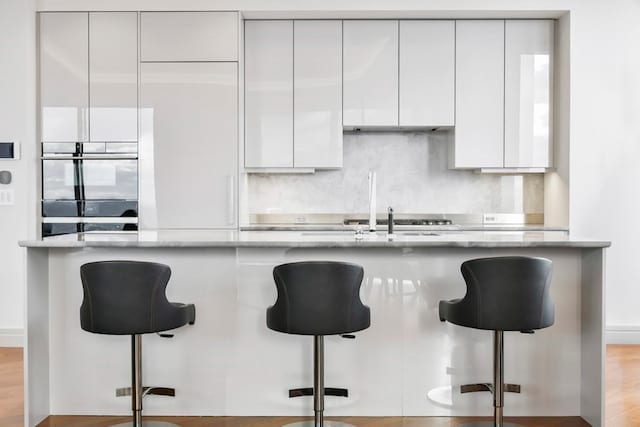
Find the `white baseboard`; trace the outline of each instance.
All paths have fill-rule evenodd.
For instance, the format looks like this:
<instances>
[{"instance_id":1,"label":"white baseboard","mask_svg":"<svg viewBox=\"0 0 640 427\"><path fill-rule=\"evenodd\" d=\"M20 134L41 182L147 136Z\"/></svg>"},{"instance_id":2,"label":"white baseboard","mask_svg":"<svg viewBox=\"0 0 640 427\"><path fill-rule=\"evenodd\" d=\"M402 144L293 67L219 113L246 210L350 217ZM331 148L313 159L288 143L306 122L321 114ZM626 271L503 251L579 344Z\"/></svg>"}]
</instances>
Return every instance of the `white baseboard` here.
<instances>
[{"instance_id":1,"label":"white baseboard","mask_svg":"<svg viewBox=\"0 0 640 427\"><path fill-rule=\"evenodd\" d=\"M640 325L607 325L606 330L606 344L640 344Z\"/></svg>"},{"instance_id":2,"label":"white baseboard","mask_svg":"<svg viewBox=\"0 0 640 427\"><path fill-rule=\"evenodd\" d=\"M0 329L0 347L24 347L24 329Z\"/></svg>"}]
</instances>

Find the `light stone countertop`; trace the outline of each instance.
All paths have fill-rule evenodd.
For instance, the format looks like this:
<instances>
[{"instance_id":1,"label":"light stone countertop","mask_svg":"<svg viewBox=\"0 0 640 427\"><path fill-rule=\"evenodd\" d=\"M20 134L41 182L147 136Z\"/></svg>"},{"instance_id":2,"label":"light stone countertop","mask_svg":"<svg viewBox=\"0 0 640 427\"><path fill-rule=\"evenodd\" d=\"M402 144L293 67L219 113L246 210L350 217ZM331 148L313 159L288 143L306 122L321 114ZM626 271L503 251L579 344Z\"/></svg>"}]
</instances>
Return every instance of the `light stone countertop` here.
<instances>
[{"instance_id":1,"label":"light stone countertop","mask_svg":"<svg viewBox=\"0 0 640 427\"><path fill-rule=\"evenodd\" d=\"M95 232L81 233L50 237L40 240L19 241L21 247L38 248L117 247L169 247L174 248L205 247L254 247L258 248L281 247L361 247L365 248L414 247L484 247L489 248L512 247L555 247L600 248L609 247L612 242L575 237L566 232L556 231L430 231L400 232L391 241L383 231L375 235L366 234L359 240L353 231L272 231L198 230L161 230L157 231L122 232L116 233Z\"/></svg>"}]
</instances>

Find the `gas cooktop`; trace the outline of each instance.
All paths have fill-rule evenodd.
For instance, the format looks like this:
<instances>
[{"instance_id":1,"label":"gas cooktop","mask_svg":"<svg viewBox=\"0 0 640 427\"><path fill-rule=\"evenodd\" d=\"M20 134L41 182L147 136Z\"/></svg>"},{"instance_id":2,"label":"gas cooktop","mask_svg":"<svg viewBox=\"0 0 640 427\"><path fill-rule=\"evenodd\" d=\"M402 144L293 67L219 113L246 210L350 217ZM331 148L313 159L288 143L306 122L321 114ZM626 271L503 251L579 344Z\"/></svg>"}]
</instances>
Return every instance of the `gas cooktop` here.
<instances>
[{"instance_id":1,"label":"gas cooktop","mask_svg":"<svg viewBox=\"0 0 640 427\"><path fill-rule=\"evenodd\" d=\"M394 219L394 225L399 226L422 226L445 225L453 225L453 222L449 219L435 218L431 219L427 218L428 219ZM347 219L344 221L344 225L365 225L369 223L367 219ZM387 219L379 219L375 222L379 225L387 225L388 223Z\"/></svg>"}]
</instances>

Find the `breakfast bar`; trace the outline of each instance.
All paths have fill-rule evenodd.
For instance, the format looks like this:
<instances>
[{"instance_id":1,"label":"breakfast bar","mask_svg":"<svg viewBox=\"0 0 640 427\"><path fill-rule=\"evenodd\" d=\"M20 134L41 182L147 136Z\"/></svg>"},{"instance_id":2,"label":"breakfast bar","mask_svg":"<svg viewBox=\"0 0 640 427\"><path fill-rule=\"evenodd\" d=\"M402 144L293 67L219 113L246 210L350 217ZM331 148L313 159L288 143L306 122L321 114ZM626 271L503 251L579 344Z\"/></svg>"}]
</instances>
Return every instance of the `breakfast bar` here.
<instances>
[{"instance_id":1,"label":"breakfast bar","mask_svg":"<svg viewBox=\"0 0 640 427\"><path fill-rule=\"evenodd\" d=\"M271 270L280 263L307 260L351 261L365 267L360 298L371 310L371 327L357 334L355 341L338 336L327 337L326 386L348 388L350 397L326 397L327 416L436 416L489 415L491 407L488 393L460 394L460 385L490 380L492 348L490 332L463 328L438 321L438 302L463 296L466 288L459 267L467 259L508 255L542 256L554 262L551 293L555 306L555 325L532 334L505 333L505 380L522 386L521 394L506 393L505 412L507 416L579 416L594 426L604 426L604 260L609 242L585 239L558 231L444 231L436 233L399 233L391 239L384 233L357 236L351 231L258 231L166 230L117 233L79 233L21 242L27 252L25 376L25 425L34 426L50 415L124 415L130 412L128 399L116 397L114 389L130 384L129 339L125 336L98 336L81 331L79 315L82 293L79 269L83 263L106 260L156 261L171 266L172 274L167 290L168 300L196 304L196 325L176 330L173 338L145 334L145 385L176 388L176 397L148 396L145 400L146 415L304 415L310 413L312 398L288 398L288 389L312 386L312 341L268 330L264 313L277 297Z\"/></svg>"}]
</instances>

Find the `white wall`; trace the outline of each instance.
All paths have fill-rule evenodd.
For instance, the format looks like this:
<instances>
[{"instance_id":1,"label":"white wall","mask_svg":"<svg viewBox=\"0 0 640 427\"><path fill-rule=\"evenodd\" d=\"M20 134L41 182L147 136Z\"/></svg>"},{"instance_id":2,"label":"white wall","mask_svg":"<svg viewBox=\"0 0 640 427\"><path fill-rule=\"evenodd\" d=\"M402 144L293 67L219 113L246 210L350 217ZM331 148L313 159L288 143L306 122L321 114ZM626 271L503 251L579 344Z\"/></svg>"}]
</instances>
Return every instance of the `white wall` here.
<instances>
[{"instance_id":1,"label":"white wall","mask_svg":"<svg viewBox=\"0 0 640 427\"><path fill-rule=\"evenodd\" d=\"M381 15L406 16L559 16L562 11L570 11L571 71L569 128L570 134L570 169L569 224L574 234L612 240L613 244L607 255L607 323L640 331L640 272L635 267L636 248L640 238L636 211L640 213L640 168L636 167L640 154L640 52L637 46L640 34L637 18L640 14L640 2L633 0L604 1L600 0L486 0L481 3L475 0L319 0L302 2L293 0L37 0L38 10L96 10L211 9L244 10L255 16L271 11L284 16L288 10L304 9L310 17L332 10L343 16L365 16L367 10L378 9ZM3 0L0 5L0 53L2 60L0 88L0 134L24 139L29 144L34 144L33 96L34 86L33 15L27 11L34 0ZM0 328L20 326L19 303L22 271L19 267L20 252L13 243L27 232L27 213L35 212L35 207L27 209L26 173L35 163L33 158L11 164L16 173L16 186L20 186L16 208L0 208L1 229L0 254L6 267L0 298Z\"/></svg>"},{"instance_id":2,"label":"white wall","mask_svg":"<svg viewBox=\"0 0 640 427\"><path fill-rule=\"evenodd\" d=\"M0 170L9 170L14 177L10 185L0 185L0 190L10 188L15 192L15 204L11 206L0 206L0 345L20 345L23 325L23 310L24 254L17 244L18 240L27 238L30 221L30 206L34 206L30 168L35 167L33 152L35 133L35 1L23 0L1 0L0 9L0 141L21 141L23 154L21 160L0 160Z\"/></svg>"}]
</instances>

